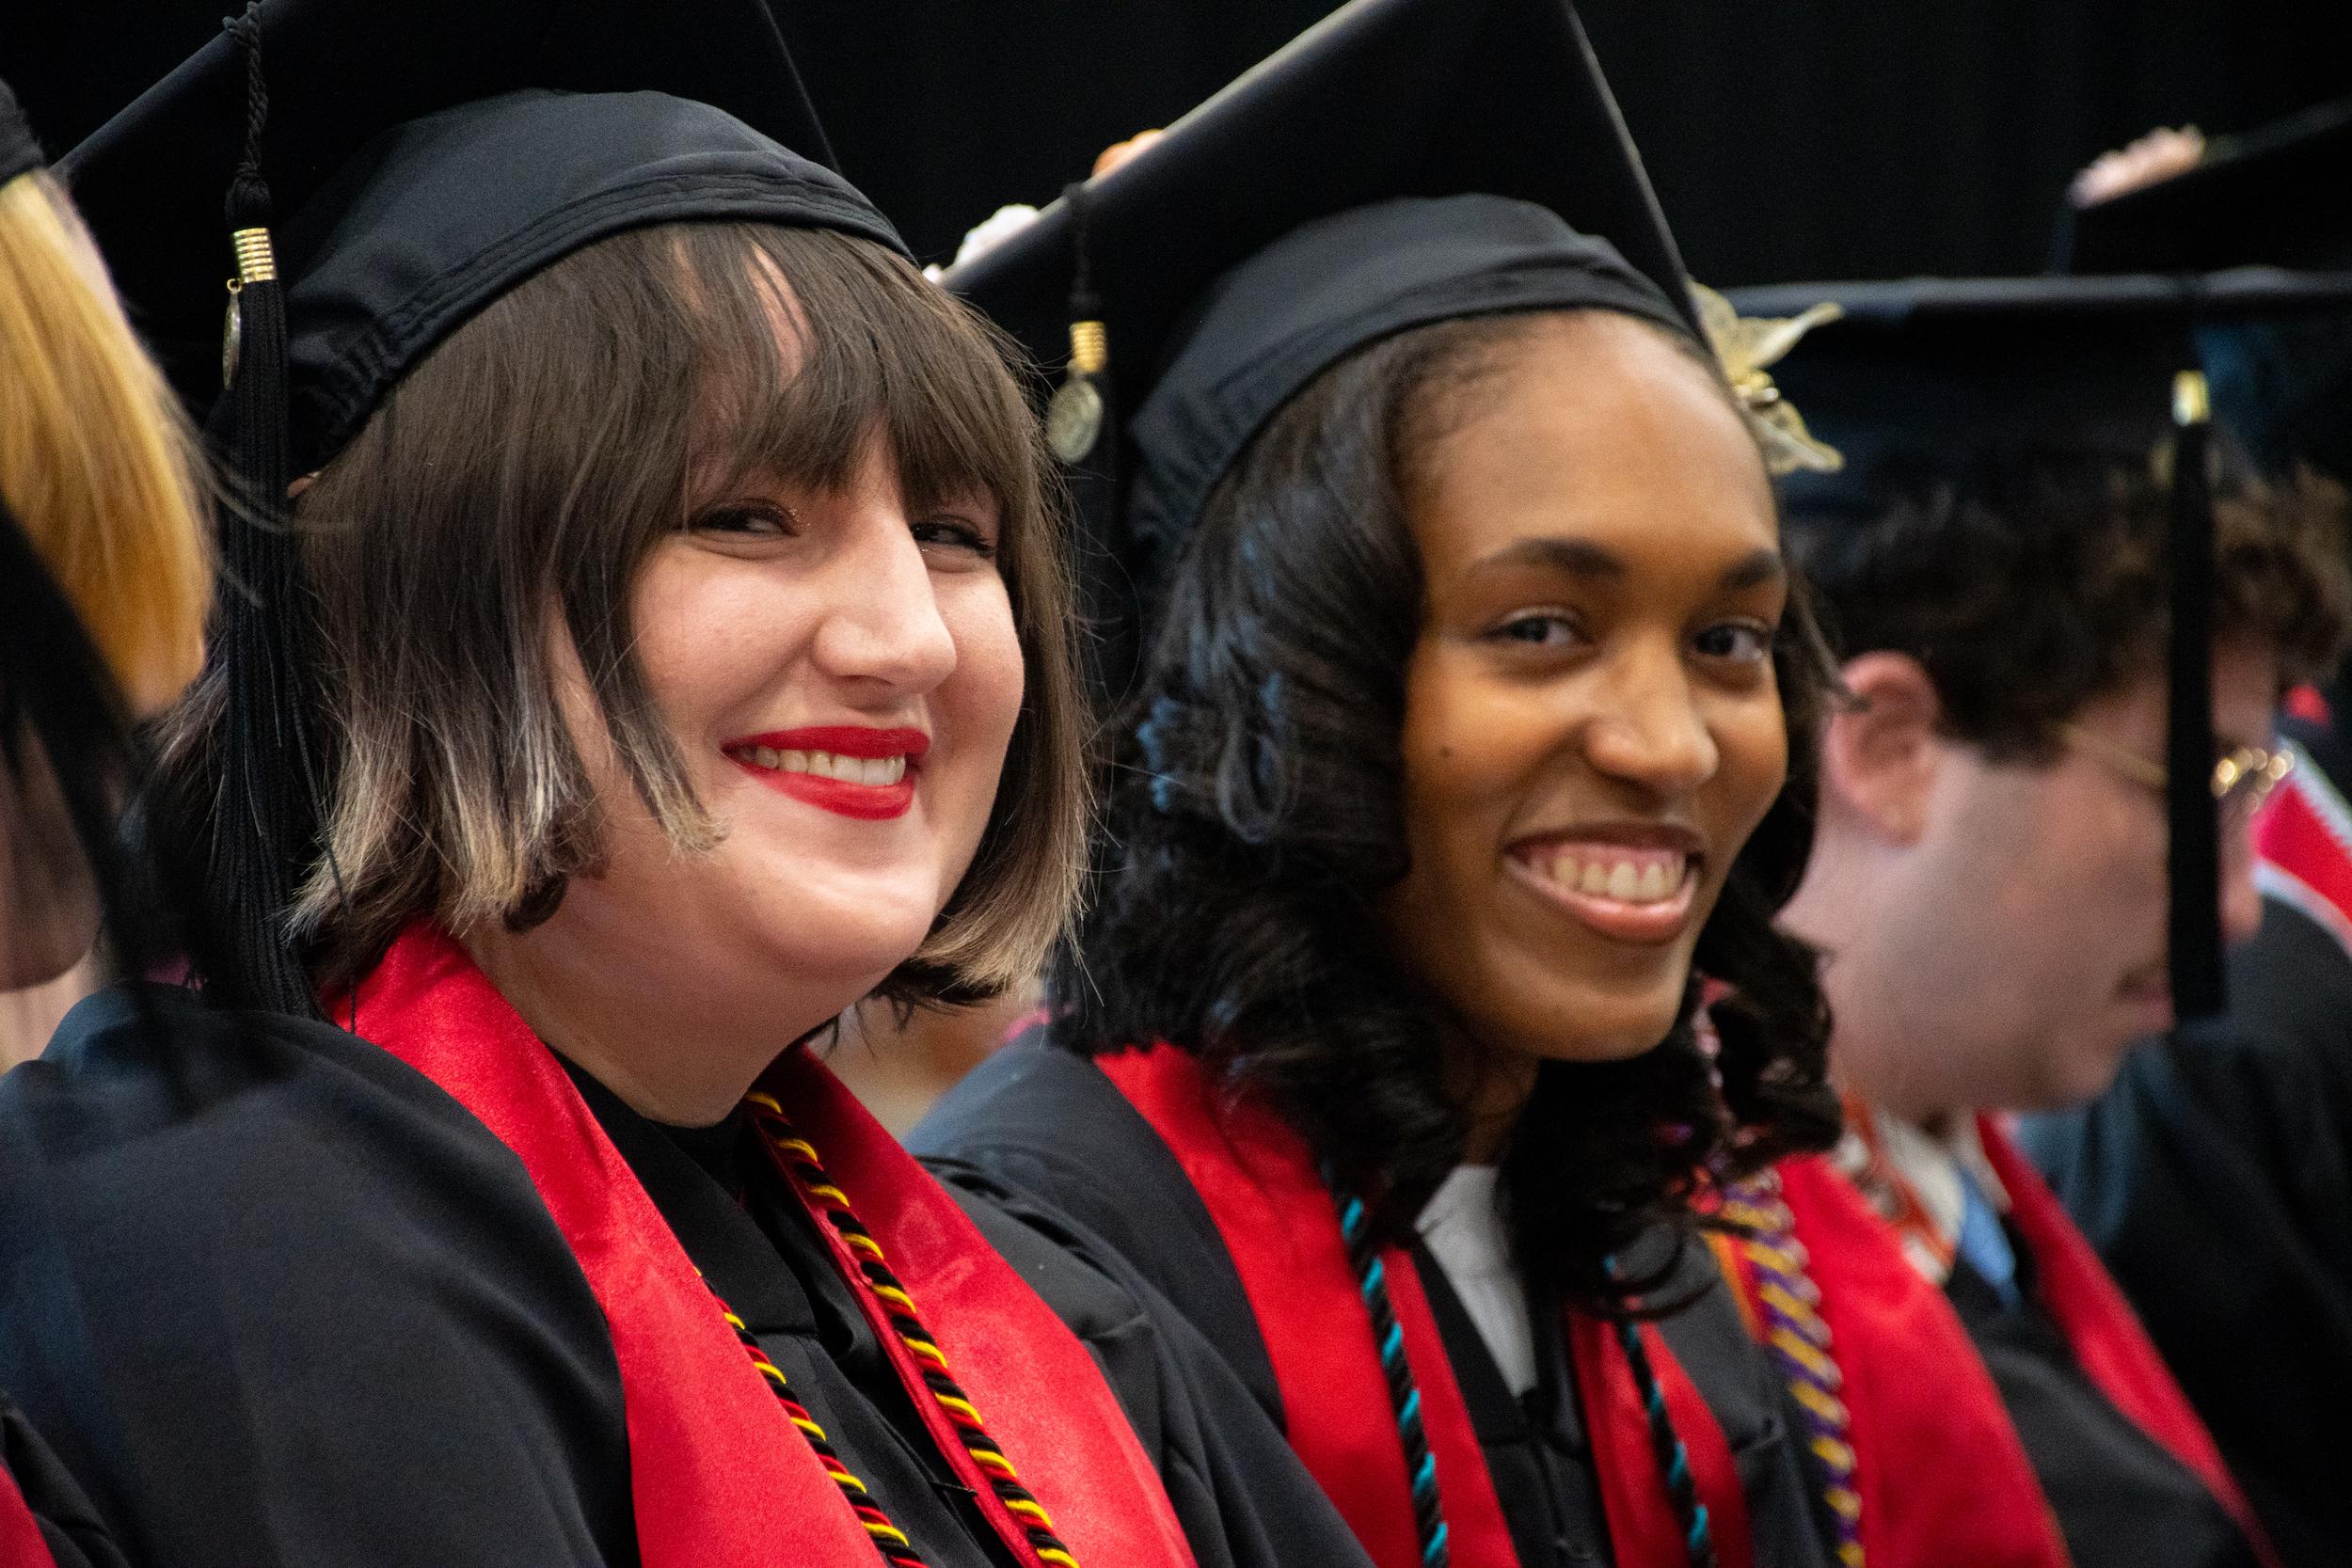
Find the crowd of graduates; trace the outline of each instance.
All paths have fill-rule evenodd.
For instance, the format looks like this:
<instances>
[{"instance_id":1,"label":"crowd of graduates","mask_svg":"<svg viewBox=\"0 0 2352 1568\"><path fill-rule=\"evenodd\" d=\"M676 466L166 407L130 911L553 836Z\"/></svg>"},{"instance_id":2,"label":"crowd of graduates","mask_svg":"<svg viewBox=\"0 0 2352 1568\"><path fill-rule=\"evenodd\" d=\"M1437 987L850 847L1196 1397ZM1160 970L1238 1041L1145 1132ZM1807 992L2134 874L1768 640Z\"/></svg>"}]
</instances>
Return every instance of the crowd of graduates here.
<instances>
[{"instance_id":1,"label":"crowd of graduates","mask_svg":"<svg viewBox=\"0 0 2352 1568\"><path fill-rule=\"evenodd\" d=\"M1680 256L1568 0L1355 0L1176 123L1109 150L1042 209L1008 208L930 274L834 161L765 0L260 0L78 147L46 150L0 86L0 1568L448 1563L946 1568L2318 1568L2352 1558L2352 106L2221 140L2165 132L2085 172L2055 274L1706 289Z\"/></svg>"}]
</instances>

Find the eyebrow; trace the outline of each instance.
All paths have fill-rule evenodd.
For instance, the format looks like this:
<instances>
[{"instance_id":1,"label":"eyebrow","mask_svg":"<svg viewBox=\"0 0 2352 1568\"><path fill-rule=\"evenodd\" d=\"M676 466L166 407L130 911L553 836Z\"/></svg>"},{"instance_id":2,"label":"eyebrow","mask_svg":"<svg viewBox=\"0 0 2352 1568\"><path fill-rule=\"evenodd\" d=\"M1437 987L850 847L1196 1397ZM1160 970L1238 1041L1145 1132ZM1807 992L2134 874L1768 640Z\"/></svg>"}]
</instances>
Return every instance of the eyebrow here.
<instances>
[{"instance_id":1,"label":"eyebrow","mask_svg":"<svg viewBox=\"0 0 2352 1568\"><path fill-rule=\"evenodd\" d=\"M1617 554L1590 541L1567 537L1547 536L1520 540L1477 562L1475 570L1490 570L1530 566L1549 568L1575 576L1617 580L1628 575L1629 568ZM1751 588L1787 577L1787 567L1778 550L1761 547L1735 562L1722 574L1721 586L1731 591Z\"/></svg>"}]
</instances>

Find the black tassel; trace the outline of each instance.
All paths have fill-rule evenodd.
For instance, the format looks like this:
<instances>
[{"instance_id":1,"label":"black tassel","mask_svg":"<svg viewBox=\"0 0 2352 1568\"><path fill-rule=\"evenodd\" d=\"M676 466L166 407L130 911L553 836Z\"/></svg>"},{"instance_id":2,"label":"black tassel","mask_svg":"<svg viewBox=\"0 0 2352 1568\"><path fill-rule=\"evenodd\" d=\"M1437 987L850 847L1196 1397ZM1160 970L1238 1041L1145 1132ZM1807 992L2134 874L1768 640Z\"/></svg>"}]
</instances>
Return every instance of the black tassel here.
<instances>
[{"instance_id":1,"label":"black tassel","mask_svg":"<svg viewBox=\"0 0 2352 1568\"><path fill-rule=\"evenodd\" d=\"M2225 1005L2222 945L2219 916L2218 821L2211 785L2216 756L2211 707L2213 513L2207 469L2210 432L2208 393L2202 372L2182 372L2175 384L2170 529L2167 554L2170 628L2167 761L2168 773L2169 917L2169 961L2175 1019L2182 1022L2220 1012Z\"/></svg>"},{"instance_id":2,"label":"black tassel","mask_svg":"<svg viewBox=\"0 0 2352 1568\"><path fill-rule=\"evenodd\" d=\"M1090 195L1083 182L1067 185L1061 198L1069 218L1073 267L1068 306L1072 348L1069 368L1047 410L1047 442L1063 467L1073 508L1083 614L1095 634L1093 655L1095 684L1107 711L1127 690L1137 656L1137 596L1130 572L1131 547L1119 503L1117 465L1120 435L1103 302L1093 286L1089 226Z\"/></svg>"},{"instance_id":3,"label":"black tassel","mask_svg":"<svg viewBox=\"0 0 2352 1568\"><path fill-rule=\"evenodd\" d=\"M287 932L293 892L313 851L318 811L307 645L308 606L301 585L287 493L293 476L288 409L286 308L271 242L272 198L261 169L261 136L267 114L257 4L225 24L244 53L247 70L246 140L225 206L237 265L224 341L224 397L215 420L230 470L221 531L223 594L212 656L222 669L225 707L211 875L226 973L207 976L220 1002L316 1017L314 990Z\"/></svg>"}]
</instances>

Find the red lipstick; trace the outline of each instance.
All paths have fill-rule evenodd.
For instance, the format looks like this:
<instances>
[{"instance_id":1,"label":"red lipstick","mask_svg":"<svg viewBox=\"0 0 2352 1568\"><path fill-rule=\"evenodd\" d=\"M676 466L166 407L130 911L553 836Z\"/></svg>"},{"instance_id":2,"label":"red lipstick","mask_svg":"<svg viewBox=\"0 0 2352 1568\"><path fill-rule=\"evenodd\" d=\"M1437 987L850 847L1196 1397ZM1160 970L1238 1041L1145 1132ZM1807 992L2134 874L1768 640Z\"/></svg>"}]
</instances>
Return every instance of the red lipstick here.
<instances>
[{"instance_id":1,"label":"red lipstick","mask_svg":"<svg viewBox=\"0 0 2352 1568\"><path fill-rule=\"evenodd\" d=\"M883 820L902 816L913 804L919 761L930 747L930 736L919 729L823 724L741 736L724 743L723 753L761 783L791 798L846 816L863 820ZM896 778L882 783L871 767L861 769L867 778L839 778L813 768L836 766L839 758L865 764L897 762Z\"/></svg>"}]
</instances>

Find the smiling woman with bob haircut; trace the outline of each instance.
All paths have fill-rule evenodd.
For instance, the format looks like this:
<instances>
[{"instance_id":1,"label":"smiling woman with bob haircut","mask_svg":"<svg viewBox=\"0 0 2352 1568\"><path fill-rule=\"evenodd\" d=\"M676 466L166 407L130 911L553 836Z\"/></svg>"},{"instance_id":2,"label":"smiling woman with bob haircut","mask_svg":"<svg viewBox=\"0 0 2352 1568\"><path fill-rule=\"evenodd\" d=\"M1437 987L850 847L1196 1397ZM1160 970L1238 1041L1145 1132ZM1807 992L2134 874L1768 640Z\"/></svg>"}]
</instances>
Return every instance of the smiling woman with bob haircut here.
<instances>
[{"instance_id":1,"label":"smiling woman with bob haircut","mask_svg":"<svg viewBox=\"0 0 2352 1568\"><path fill-rule=\"evenodd\" d=\"M73 156L74 185L180 388L235 462L210 666L173 721L151 832L202 878L224 952L185 987L122 986L77 1008L45 1055L0 1085L0 1164L33 1174L0 1196L0 1276L32 1284L0 1312L0 1373L134 1561L817 1564L838 1568L1269 1568L1279 1516L1290 1562L1353 1560L1345 1531L1213 1353L1115 1260L1076 1258L1000 1212L950 1197L854 1102L808 1043L863 997L930 1006L986 998L1033 972L1066 922L1084 855L1083 708L1047 470L1036 424L986 325L919 275L889 224L834 170L787 147L824 147L766 11L753 0L661 8L266 0ZM215 252L218 192L231 175L238 277L225 348L201 341L220 305L189 278ZM462 27L479 44L461 71L420 47Z\"/></svg>"},{"instance_id":2,"label":"smiling woman with bob haircut","mask_svg":"<svg viewBox=\"0 0 2352 1568\"><path fill-rule=\"evenodd\" d=\"M1782 1156L1832 1142L1838 1112L1823 1073L1827 1019L1809 950L1772 928L1809 844L1809 749L1828 671L1782 550L1757 407L1732 391L1572 17L1554 0L1362 0L949 280L1034 344L1048 333L1033 303L1099 294L1121 419L1120 568L1139 603L1138 656L1112 724L1102 882L1033 1030L948 1094L913 1140L936 1169L977 1192L1040 1202L1118 1248L1195 1320L1273 1415L1379 1568L1808 1563L1845 1558L1852 1463L1817 1463L1804 1389L1775 1353L1734 1230L1707 1244L1706 1209L1761 1197L1752 1181ZM1533 87L1470 104L1427 61ZM1059 396L1061 436L1085 435L1076 390ZM1784 412L1775 449L1816 455ZM1161 230L1177 211L1193 232L1179 247Z\"/></svg>"}]
</instances>

